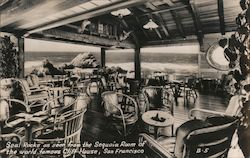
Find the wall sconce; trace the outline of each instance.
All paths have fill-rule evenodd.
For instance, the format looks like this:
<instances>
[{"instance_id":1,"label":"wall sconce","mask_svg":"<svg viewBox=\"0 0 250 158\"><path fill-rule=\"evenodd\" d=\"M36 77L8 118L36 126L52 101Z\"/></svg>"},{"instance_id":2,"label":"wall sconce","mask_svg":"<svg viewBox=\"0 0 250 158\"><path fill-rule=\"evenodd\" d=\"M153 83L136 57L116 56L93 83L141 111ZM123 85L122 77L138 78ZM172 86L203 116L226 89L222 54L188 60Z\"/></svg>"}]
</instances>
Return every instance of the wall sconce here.
<instances>
[{"instance_id":1,"label":"wall sconce","mask_svg":"<svg viewBox=\"0 0 250 158\"><path fill-rule=\"evenodd\" d=\"M154 21L151 20L153 19L149 19L149 22L142 27L145 29L149 29L151 30L159 27L158 26Z\"/></svg>"},{"instance_id":2,"label":"wall sconce","mask_svg":"<svg viewBox=\"0 0 250 158\"><path fill-rule=\"evenodd\" d=\"M126 16L132 13L131 12L129 9L125 8L126 9L121 9L114 11L111 12L112 15L117 16L121 18L124 16Z\"/></svg>"}]
</instances>

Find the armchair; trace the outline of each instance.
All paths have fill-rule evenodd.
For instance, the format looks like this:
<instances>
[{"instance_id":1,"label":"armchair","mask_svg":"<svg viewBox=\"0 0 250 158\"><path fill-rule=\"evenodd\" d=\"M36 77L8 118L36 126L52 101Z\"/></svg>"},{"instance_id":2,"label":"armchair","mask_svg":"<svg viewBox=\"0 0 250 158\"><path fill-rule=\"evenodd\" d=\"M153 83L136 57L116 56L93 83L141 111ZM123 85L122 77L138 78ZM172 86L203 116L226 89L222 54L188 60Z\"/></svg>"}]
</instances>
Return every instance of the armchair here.
<instances>
[{"instance_id":1,"label":"armchair","mask_svg":"<svg viewBox=\"0 0 250 158\"><path fill-rule=\"evenodd\" d=\"M120 91L120 89L122 93L127 93L125 92L129 89L128 88L126 81L126 74L118 73L115 75L115 86L117 91Z\"/></svg>"},{"instance_id":2,"label":"armchair","mask_svg":"<svg viewBox=\"0 0 250 158\"><path fill-rule=\"evenodd\" d=\"M9 141L10 142L13 144L20 144L22 139L21 138L18 134L12 133L8 133L10 134L0 134L0 157L9 157L14 156L13 154L10 155L6 153L8 149L6 145ZM19 157L19 154L15 155L17 154L14 155L16 156L18 155Z\"/></svg>"},{"instance_id":3,"label":"armchair","mask_svg":"<svg viewBox=\"0 0 250 158\"><path fill-rule=\"evenodd\" d=\"M45 143L50 144L57 143L63 143L66 145L61 149L67 149L67 144L80 144L80 138L81 132L83 125L83 121L84 113L86 112L86 108L85 110L74 110L68 111L62 114L55 119L58 121L41 129L38 129L33 132L33 141L41 144ZM62 155L58 155L58 156L63 157L68 157L75 154L74 152L63 152ZM48 155L42 155L40 156L48 157ZM65 150L63 151L67 151L69 150Z\"/></svg>"},{"instance_id":4,"label":"armchair","mask_svg":"<svg viewBox=\"0 0 250 158\"><path fill-rule=\"evenodd\" d=\"M26 104L31 104L29 103L40 101L49 100L50 96L49 89L40 87L34 88L29 86L27 80L23 79L16 79L16 88L17 88L15 92L17 93L13 94L15 99L23 99ZM21 93L22 95L21 97L20 95ZM19 94L18 93L19 90Z\"/></svg>"},{"instance_id":5,"label":"armchair","mask_svg":"<svg viewBox=\"0 0 250 158\"><path fill-rule=\"evenodd\" d=\"M243 101L243 95L236 95L232 97L231 98L229 102L228 106L225 112L220 112L204 109L195 108L190 110L189 113L189 118L203 118L204 120L204 117L216 115L227 116L241 116L241 109L243 108L243 104L242 99Z\"/></svg>"},{"instance_id":6,"label":"armchair","mask_svg":"<svg viewBox=\"0 0 250 158\"><path fill-rule=\"evenodd\" d=\"M131 97L127 95L120 93L111 91L107 91L107 92L102 93L101 97L102 97L104 103L105 115L110 119L112 123L116 128L118 132L122 135L127 136L128 132L128 127L129 125L133 125L137 122L138 118L138 107L136 101Z\"/></svg>"},{"instance_id":7,"label":"armchair","mask_svg":"<svg viewBox=\"0 0 250 158\"><path fill-rule=\"evenodd\" d=\"M10 118L11 115L14 115L23 112L29 112L30 110L28 106L23 102L19 100L15 99L10 99L4 98L6 99L1 98L0 101L0 157L10 157L14 155L12 154L10 155L5 152L8 150L6 143L11 142L11 143L20 144L24 139L24 134L25 136L23 125L19 125L13 126L13 128L8 127L6 123ZM19 120L15 120L15 122L20 122Z\"/></svg>"},{"instance_id":8,"label":"armchair","mask_svg":"<svg viewBox=\"0 0 250 158\"><path fill-rule=\"evenodd\" d=\"M198 120L197 119L188 121L181 125L177 130L176 138L172 138L161 140L155 140L147 134L141 134L139 138L146 141L147 146L150 151L149 153L154 154L154 157L167 158L199 158L204 157L202 158L219 157L227 157L229 150L231 146L231 142L234 134L238 126L238 119L231 117L220 116L218 117L212 117L207 119L206 121Z\"/></svg>"},{"instance_id":9,"label":"armchair","mask_svg":"<svg viewBox=\"0 0 250 158\"><path fill-rule=\"evenodd\" d=\"M173 111L173 96L166 88L159 86L147 86L149 87L145 87L142 89L142 93L145 99L146 105L146 111L151 110L161 110L170 112L172 116L174 114Z\"/></svg>"},{"instance_id":10,"label":"armchair","mask_svg":"<svg viewBox=\"0 0 250 158\"><path fill-rule=\"evenodd\" d=\"M55 86L51 83L41 82L40 83L39 78L38 76L34 74L31 74L27 76L26 79L29 86L30 87L34 88L33 89L39 88L43 87L41 88L49 87L53 87Z\"/></svg>"}]
</instances>

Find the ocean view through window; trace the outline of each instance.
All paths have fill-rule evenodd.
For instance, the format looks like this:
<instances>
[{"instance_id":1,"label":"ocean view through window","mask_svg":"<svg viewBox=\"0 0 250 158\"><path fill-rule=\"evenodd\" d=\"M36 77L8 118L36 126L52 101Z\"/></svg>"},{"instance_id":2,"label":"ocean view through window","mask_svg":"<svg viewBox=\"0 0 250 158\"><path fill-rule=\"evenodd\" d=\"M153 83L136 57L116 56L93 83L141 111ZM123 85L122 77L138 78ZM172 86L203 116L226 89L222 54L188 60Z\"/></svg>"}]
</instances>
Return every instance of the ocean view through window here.
<instances>
[{"instance_id":1,"label":"ocean view through window","mask_svg":"<svg viewBox=\"0 0 250 158\"><path fill-rule=\"evenodd\" d=\"M189 46L176 46L145 48L141 48L141 71L144 76L149 74L153 72L159 71L164 72L168 74L173 74L176 76L188 76L193 75L198 76L203 72L199 68L199 46L196 44ZM33 69L37 69L42 66L43 61L47 59L53 64L57 67L64 66L62 65L69 63L73 59L80 53L91 53L96 59L100 64L101 58L100 48L96 47L80 45L72 44L64 44L57 42L52 42L26 39L26 42L29 43L29 47L25 47L25 74L29 74ZM134 71L134 49L116 50L110 50L106 49L106 66L111 67L119 67L130 72ZM201 66L207 64L203 61L203 57L200 62ZM210 66L205 66L207 71L207 69Z\"/></svg>"}]
</instances>

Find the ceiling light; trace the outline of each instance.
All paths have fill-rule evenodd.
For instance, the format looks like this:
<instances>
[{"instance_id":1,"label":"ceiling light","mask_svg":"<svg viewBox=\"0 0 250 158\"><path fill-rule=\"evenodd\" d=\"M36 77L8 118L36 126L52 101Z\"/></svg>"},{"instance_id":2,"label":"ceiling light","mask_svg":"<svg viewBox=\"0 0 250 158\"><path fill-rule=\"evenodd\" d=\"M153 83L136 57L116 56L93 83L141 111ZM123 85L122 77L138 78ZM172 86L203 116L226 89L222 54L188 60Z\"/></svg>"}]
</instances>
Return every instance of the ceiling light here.
<instances>
[{"instance_id":1,"label":"ceiling light","mask_svg":"<svg viewBox=\"0 0 250 158\"><path fill-rule=\"evenodd\" d=\"M159 27L158 26L154 21L151 20L153 19L149 19L149 22L142 27L145 29L149 29L151 30Z\"/></svg>"},{"instance_id":2,"label":"ceiling light","mask_svg":"<svg viewBox=\"0 0 250 158\"><path fill-rule=\"evenodd\" d=\"M131 12L129 9L125 8L126 9L121 9L114 11L111 12L112 15L120 17L126 16L132 13Z\"/></svg>"}]
</instances>

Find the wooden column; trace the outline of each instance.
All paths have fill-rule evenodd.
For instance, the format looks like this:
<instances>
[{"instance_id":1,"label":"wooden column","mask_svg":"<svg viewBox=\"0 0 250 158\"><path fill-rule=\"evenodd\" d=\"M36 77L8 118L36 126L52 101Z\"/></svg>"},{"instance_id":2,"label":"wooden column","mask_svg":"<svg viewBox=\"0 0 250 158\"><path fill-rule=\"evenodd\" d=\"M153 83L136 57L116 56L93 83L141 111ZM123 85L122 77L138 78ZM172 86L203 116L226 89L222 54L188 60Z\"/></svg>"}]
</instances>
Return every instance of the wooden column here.
<instances>
[{"instance_id":1,"label":"wooden column","mask_svg":"<svg viewBox=\"0 0 250 158\"><path fill-rule=\"evenodd\" d=\"M198 54L198 76L195 77L201 77L201 54L202 56L201 52L202 54L201 50Z\"/></svg>"},{"instance_id":2,"label":"wooden column","mask_svg":"<svg viewBox=\"0 0 250 158\"><path fill-rule=\"evenodd\" d=\"M135 79L140 80L141 78L141 64L140 51L140 47L136 47L135 50L134 58L134 62L135 66L134 64L135 68Z\"/></svg>"},{"instance_id":3,"label":"wooden column","mask_svg":"<svg viewBox=\"0 0 250 158\"><path fill-rule=\"evenodd\" d=\"M18 77L20 78L24 78L24 64L25 60L24 45L24 38L22 37L18 37L18 61L19 69L19 73Z\"/></svg>"},{"instance_id":4,"label":"wooden column","mask_svg":"<svg viewBox=\"0 0 250 158\"><path fill-rule=\"evenodd\" d=\"M101 48L101 67L105 67L106 63L106 55L105 48Z\"/></svg>"}]
</instances>

